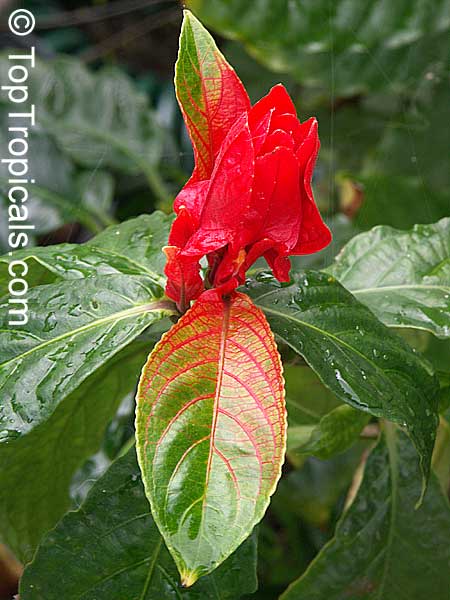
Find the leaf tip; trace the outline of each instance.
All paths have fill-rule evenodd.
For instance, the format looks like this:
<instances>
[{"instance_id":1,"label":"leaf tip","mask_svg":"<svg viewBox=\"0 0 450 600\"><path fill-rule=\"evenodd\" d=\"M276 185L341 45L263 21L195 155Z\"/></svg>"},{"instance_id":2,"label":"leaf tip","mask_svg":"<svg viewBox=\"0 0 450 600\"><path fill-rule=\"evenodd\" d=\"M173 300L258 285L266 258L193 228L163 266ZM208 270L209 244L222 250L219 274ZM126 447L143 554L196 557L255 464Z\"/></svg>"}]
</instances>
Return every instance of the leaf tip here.
<instances>
[{"instance_id":1,"label":"leaf tip","mask_svg":"<svg viewBox=\"0 0 450 600\"><path fill-rule=\"evenodd\" d=\"M198 574L195 570L191 572L182 572L181 575L181 585L186 588L191 587L198 579Z\"/></svg>"},{"instance_id":2,"label":"leaf tip","mask_svg":"<svg viewBox=\"0 0 450 600\"><path fill-rule=\"evenodd\" d=\"M200 23L199 21L191 11L190 9L184 8L183 11L183 25L188 24L192 25L192 23Z\"/></svg>"}]
</instances>

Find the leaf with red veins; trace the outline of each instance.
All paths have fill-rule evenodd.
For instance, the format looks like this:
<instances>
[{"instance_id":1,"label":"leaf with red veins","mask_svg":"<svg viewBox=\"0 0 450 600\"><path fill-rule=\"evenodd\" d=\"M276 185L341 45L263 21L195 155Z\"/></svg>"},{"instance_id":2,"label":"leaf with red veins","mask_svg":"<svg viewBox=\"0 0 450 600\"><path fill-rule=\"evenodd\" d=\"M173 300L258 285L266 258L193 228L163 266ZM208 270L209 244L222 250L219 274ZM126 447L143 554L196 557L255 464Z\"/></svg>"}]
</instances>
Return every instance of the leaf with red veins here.
<instances>
[{"instance_id":1,"label":"leaf with red veins","mask_svg":"<svg viewBox=\"0 0 450 600\"><path fill-rule=\"evenodd\" d=\"M228 244L232 244L241 247L245 246L248 238L252 236L252 232L246 229L246 218L251 201L254 175L254 153L251 135L247 120L247 115L243 115L231 129L223 144L212 174L198 229L183 250L183 256L200 256L217 250Z\"/></svg>"},{"instance_id":2,"label":"leaf with red veins","mask_svg":"<svg viewBox=\"0 0 450 600\"><path fill-rule=\"evenodd\" d=\"M210 178L218 152L230 128L239 117L250 110L250 102L246 91L236 73L217 48L213 38L195 17L190 12L185 10L180 39L180 48L175 70L175 84L177 97L194 149L195 169L191 179L193 182Z\"/></svg>"},{"instance_id":3,"label":"leaf with red veins","mask_svg":"<svg viewBox=\"0 0 450 600\"><path fill-rule=\"evenodd\" d=\"M280 476L285 451L286 419L282 366L273 335L263 314L246 295L234 292L228 300L222 299L215 290L209 290L200 297L193 306L163 338L156 346L143 370L137 396L137 454L153 516L177 565L184 585L190 586L201 576L211 572L229 556L246 538L264 514Z\"/></svg>"}]
</instances>

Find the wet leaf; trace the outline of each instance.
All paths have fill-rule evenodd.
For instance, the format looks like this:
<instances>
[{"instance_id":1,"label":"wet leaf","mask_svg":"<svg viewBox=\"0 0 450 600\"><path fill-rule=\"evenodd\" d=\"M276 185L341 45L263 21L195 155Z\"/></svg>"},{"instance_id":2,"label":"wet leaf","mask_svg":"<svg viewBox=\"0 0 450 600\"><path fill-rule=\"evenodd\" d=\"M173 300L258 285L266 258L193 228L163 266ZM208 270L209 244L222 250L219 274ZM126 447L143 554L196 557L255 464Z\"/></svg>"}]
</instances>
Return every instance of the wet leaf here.
<instances>
[{"instance_id":1,"label":"wet leaf","mask_svg":"<svg viewBox=\"0 0 450 600\"><path fill-rule=\"evenodd\" d=\"M276 336L302 355L319 376L323 383L333 391L338 398L355 408L397 423L406 428L419 454L425 481L428 476L437 423L437 401L438 385L430 364L411 349L402 339L387 328L363 305L357 300L331 276L324 273L310 271L303 274L295 274L291 285L281 286L270 274L263 272L247 285L246 290L255 302L265 313Z\"/></svg>"},{"instance_id":2,"label":"wet leaf","mask_svg":"<svg viewBox=\"0 0 450 600\"><path fill-rule=\"evenodd\" d=\"M83 448L83 436L89 430L82 419L72 420L68 417L74 409L72 400L79 387L150 326L158 324L174 310L163 300L162 276L158 271L160 247L159 238L168 229L170 219L157 214L106 230L100 237L85 245L66 245L22 251L14 256L24 260L30 271L29 288L27 293L29 321L19 327L9 325L7 287L9 277L7 271L8 257L2 258L0 314L3 320L0 335L0 386L2 390L2 403L0 409L0 452L9 468L3 475L21 479L33 460L39 461L36 473L49 473L56 464L52 444L64 441L68 452L74 452L73 460L62 460L60 479L62 488L53 498L51 488L39 487L39 503L48 502L48 517L30 523L29 505L21 514L11 515L15 496L4 488L1 531L7 542L23 557L29 557L43 529L55 520L67 503L67 488L69 476L101 441L101 434ZM101 433L117 407L117 401L93 390L89 402L104 401L103 407L96 406L95 426ZM71 437L54 439L48 428L55 421L63 427L73 426ZM40 486L38 478L29 477L30 486ZM19 490L28 482L19 480ZM159 246L153 245L153 234ZM127 256L129 250L135 259ZM32 495L23 502L32 501ZM115 253L113 240L117 240Z\"/></svg>"},{"instance_id":3,"label":"wet leaf","mask_svg":"<svg viewBox=\"0 0 450 600\"><path fill-rule=\"evenodd\" d=\"M23 562L30 561L43 535L54 526L64 513L71 508L69 493L75 472L100 446L109 421L115 413L120 402L129 394L134 394L140 371L148 355L148 342L134 341L96 371L67 397L44 423L13 443L0 444L0 536Z\"/></svg>"},{"instance_id":4,"label":"wet leaf","mask_svg":"<svg viewBox=\"0 0 450 600\"><path fill-rule=\"evenodd\" d=\"M286 400L288 415L288 424L287 455L293 466L300 465L305 455L312 455L325 459L337 453L343 452L357 440L362 429L369 420L369 415L346 405L342 405L333 393L326 387L322 383L313 370L308 367L292 366L287 365L284 369L286 384Z\"/></svg>"},{"instance_id":5,"label":"wet leaf","mask_svg":"<svg viewBox=\"0 0 450 600\"><path fill-rule=\"evenodd\" d=\"M151 503L153 516L179 569L183 584L190 586L201 576L210 573L228 557L250 533L256 523L262 518L280 476L285 446L285 426L284 388L279 355L265 317L245 295L236 293L230 300L223 300L212 290L203 294L154 349L143 371L138 390L136 423L138 456L147 495Z\"/></svg>"},{"instance_id":6,"label":"wet leaf","mask_svg":"<svg viewBox=\"0 0 450 600\"><path fill-rule=\"evenodd\" d=\"M386 429L386 438L381 440L367 460L363 479L354 501L338 523L334 539L327 544L311 564L305 574L292 584L282 596L282 600L324 600L358 599L377 600L422 600L427 597L443 599L448 595L448 567L450 556L448 541L450 534L450 507L437 481L433 475L421 507L416 510L415 505L421 486L421 475L415 451L406 436L390 425Z\"/></svg>"},{"instance_id":7,"label":"wet leaf","mask_svg":"<svg viewBox=\"0 0 450 600\"><path fill-rule=\"evenodd\" d=\"M115 600L133 599L146 600L235 600L256 590L256 540L254 536L242 544L234 554L212 574L203 578L190 589L183 589L179 586L176 567L150 514L133 448L122 458L118 459L95 485L80 509L65 516L55 529L45 538L32 563L26 570L21 582L20 595L23 600Z\"/></svg>"},{"instance_id":8,"label":"wet leaf","mask_svg":"<svg viewBox=\"0 0 450 600\"><path fill-rule=\"evenodd\" d=\"M450 337L450 219L446 218L433 225L416 225L411 231L401 231L385 226L377 227L352 239L341 252L334 263L328 270L359 300L370 308L386 325L394 327L409 327L426 330L442 338Z\"/></svg>"}]
</instances>

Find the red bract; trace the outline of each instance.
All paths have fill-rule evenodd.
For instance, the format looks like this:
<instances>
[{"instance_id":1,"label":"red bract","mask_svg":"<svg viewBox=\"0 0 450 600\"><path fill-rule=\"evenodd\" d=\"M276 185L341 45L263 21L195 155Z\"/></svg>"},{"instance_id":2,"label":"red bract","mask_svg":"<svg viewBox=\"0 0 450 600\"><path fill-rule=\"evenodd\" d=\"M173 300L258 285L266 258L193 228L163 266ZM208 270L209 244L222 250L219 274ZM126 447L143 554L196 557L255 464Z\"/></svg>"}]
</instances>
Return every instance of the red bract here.
<instances>
[{"instance_id":1,"label":"red bract","mask_svg":"<svg viewBox=\"0 0 450 600\"><path fill-rule=\"evenodd\" d=\"M235 73L227 63L216 59L219 65L218 76L222 87L214 95L215 105L212 112L207 91L203 90L204 105L197 107L200 112L198 123L192 118L194 97L190 97L191 106L186 111L186 95L177 94L194 148L196 164L192 177L176 198L174 207L177 217L172 227L166 252L167 258L166 273L168 280L166 292L183 310L207 287L214 287L224 294L229 293L245 281L245 272L259 257L264 256L278 280L288 282L290 266L289 255L308 254L321 250L331 241L331 235L319 213L312 194L311 180L319 146L316 118L311 118L302 124L298 119L295 108L283 85L274 86L267 95L251 108L246 92ZM200 276L200 259L206 255L209 267L205 283Z\"/></svg>"}]
</instances>

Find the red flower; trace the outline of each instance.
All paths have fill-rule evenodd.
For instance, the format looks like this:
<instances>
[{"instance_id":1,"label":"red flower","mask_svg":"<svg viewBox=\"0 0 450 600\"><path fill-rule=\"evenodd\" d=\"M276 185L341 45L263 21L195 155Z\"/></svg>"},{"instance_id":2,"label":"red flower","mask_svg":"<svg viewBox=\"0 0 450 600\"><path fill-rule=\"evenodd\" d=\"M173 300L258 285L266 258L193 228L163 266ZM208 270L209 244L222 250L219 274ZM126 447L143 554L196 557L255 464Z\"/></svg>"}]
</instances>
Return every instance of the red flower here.
<instances>
[{"instance_id":1,"label":"red flower","mask_svg":"<svg viewBox=\"0 0 450 600\"><path fill-rule=\"evenodd\" d=\"M217 110L223 113L216 127L213 121L209 123L209 155L205 154L205 140L199 143L199 132L180 103L194 146L196 165L192 177L176 198L174 207L177 217L172 226L168 246L165 250L168 260L165 271L168 278L166 293L183 309L207 287L218 288L221 293L227 294L245 281L246 270L260 257L264 256L279 281L289 281L290 255L315 253L329 244L331 235L318 212L311 189L311 179L319 147L316 118L311 118L302 124L298 119L295 108L285 88L279 84L251 108L244 88L232 69L228 65L227 78L222 77L222 84L233 100L227 104L222 101ZM209 267L205 284L200 276L200 259L206 255Z\"/></svg>"}]
</instances>

